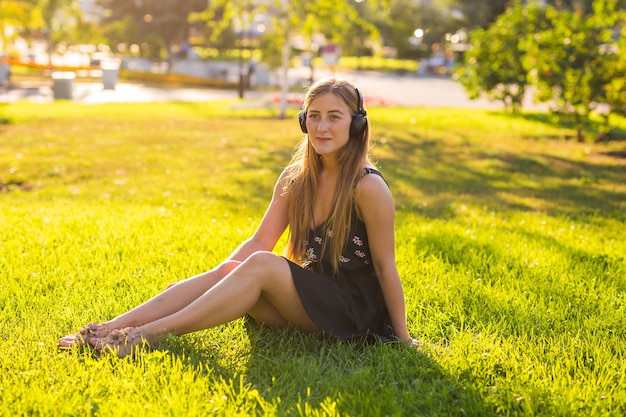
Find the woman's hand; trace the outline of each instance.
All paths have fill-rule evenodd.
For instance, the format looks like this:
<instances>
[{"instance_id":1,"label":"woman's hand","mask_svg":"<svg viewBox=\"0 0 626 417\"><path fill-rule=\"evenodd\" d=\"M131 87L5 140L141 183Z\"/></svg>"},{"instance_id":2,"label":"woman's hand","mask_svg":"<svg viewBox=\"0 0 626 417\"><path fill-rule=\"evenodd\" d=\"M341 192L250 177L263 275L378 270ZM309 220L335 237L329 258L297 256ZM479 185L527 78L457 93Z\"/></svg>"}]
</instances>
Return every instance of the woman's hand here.
<instances>
[{"instance_id":1,"label":"woman's hand","mask_svg":"<svg viewBox=\"0 0 626 417\"><path fill-rule=\"evenodd\" d=\"M414 349L418 349L422 347L423 346L423 342L421 340L409 337L407 338L401 338L400 340L409 348Z\"/></svg>"}]
</instances>

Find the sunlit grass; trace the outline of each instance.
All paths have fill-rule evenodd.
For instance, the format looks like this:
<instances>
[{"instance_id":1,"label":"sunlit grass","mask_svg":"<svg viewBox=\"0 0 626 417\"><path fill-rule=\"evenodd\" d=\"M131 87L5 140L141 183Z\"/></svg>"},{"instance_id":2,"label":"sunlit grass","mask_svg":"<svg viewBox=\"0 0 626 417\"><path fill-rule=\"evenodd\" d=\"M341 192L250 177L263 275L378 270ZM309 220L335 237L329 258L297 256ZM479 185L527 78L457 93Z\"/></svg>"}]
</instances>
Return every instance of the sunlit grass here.
<instances>
[{"instance_id":1,"label":"sunlit grass","mask_svg":"<svg viewBox=\"0 0 626 417\"><path fill-rule=\"evenodd\" d=\"M614 157L624 150L624 142L578 143L569 139L572 130L554 125L542 114L509 115L497 112L447 109L369 108L375 142L373 154L396 196L398 266L405 284L410 332L427 343L420 353L394 346L339 343L286 330L263 329L245 320L164 342L157 350L133 359L97 358L86 352L58 353L55 346L57 338L92 320L105 320L151 297L171 282L204 271L229 254L256 227L270 197L273 183L300 137L295 118L276 120L265 110L234 110L230 102L86 105L63 103L40 105L20 103L0 107L5 124L0 126L0 414L7 415L460 415L547 415L622 416L626 411L624 384L626 245L623 235L626 209L625 160Z\"/></svg>"}]
</instances>

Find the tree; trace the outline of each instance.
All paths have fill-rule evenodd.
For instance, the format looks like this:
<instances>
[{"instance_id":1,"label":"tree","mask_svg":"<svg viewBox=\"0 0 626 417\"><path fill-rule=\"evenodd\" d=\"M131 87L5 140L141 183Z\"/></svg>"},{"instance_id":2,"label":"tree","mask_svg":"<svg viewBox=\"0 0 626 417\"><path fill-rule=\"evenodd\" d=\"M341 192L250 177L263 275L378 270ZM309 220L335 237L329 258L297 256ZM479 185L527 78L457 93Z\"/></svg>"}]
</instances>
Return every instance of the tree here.
<instances>
[{"instance_id":1,"label":"tree","mask_svg":"<svg viewBox=\"0 0 626 417\"><path fill-rule=\"evenodd\" d=\"M605 101L609 107L609 111L605 115L605 128L603 133L596 139L599 140L611 130L611 125L610 123L612 114L620 114L626 117L626 17L622 12L622 20L623 24L619 39L616 43L614 49L607 51L607 56L606 65L608 81L604 87Z\"/></svg>"},{"instance_id":2,"label":"tree","mask_svg":"<svg viewBox=\"0 0 626 417\"><path fill-rule=\"evenodd\" d=\"M368 18L378 29L385 45L396 49L398 57L417 59L430 55L432 45L441 43L445 37L446 33L454 33L459 29L459 25L450 15L448 9L426 0L389 0L388 4L372 8L372 14ZM422 34L418 39L415 35L416 29L421 29ZM370 3L364 0L363 3Z\"/></svg>"},{"instance_id":3,"label":"tree","mask_svg":"<svg viewBox=\"0 0 626 417\"><path fill-rule=\"evenodd\" d=\"M349 50L354 48L354 39L345 34L354 30L361 31L366 30L368 38L376 35L375 27L368 23L358 12L353 2L349 0L312 0L307 2L290 2L289 6L290 26L298 33L307 39L308 47L310 52L314 35L320 34L330 41L340 44L343 50Z\"/></svg>"},{"instance_id":4,"label":"tree","mask_svg":"<svg viewBox=\"0 0 626 417\"><path fill-rule=\"evenodd\" d=\"M592 0L547 0L546 4L554 6L558 10L567 10L578 13L578 14L587 15L595 14L595 6L599 3L603 3L602 1ZM611 2L614 4L614 10L622 10L626 8L626 0L619 0Z\"/></svg>"},{"instance_id":5,"label":"tree","mask_svg":"<svg viewBox=\"0 0 626 417\"><path fill-rule=\"evenodd\" d=\"M368 21L366 16L359 13L359 4L351 0L313 0L306 2L283 1L277 0L266 2L251 0L232 2L225 0L212 1L208 9L194 16L194 20L205 22L205 41L214 46L235 48L237 43L237 37L234 23L247 13L265 13L271 21L270 28L260 36L259 43L263 61L273 67L282 66L281 49L286 39L299 35L305 39L305 43L297 52L316 52L318 46L314 38L321 34L331 41L339 43L344 51L355 51L355 45L359 44L351 34L355 35L359 40L364 38L371 39L377 37L376 27Z\"/></svg>"},{"instance_id":6,"label":"tree","mask_svg":"<svg viewBox=\"0 0 626 417\"><path fill-rule=\"evenodd\" d=\"M237 39L233 23L235 19L243 13L242 3L225 0L214 0L209 3L208 7L204 10L190 14L190 22L198 31L198 38L203 42L198 45L209 46L219 49L232 49L236 47Z\"/></svg>"},{"instance_id":7,"label":"tree","mask_svg":"<svg viewBox=\"0 0 626 417\"><path fill-rule=\"evenodd\" d=\"M49 63L52 64L52 55L59 42L68 40L76 24L76 17L79 12L77 3L71 0L38 0L38 10L40 11L44 29L45 29L48 35L48 47Z\"/></svg>"},{"instance_id":8,"label":"tree","mask_svg":"<svg viewBox=\"0 0 626 417\"><path fill-rule=\"evenodd\" d=\"M611 129L611 114L617 114L626 115L626 12L617 0L605 0L595 2L592 18L596 25L605 25L614 30L609 29L606 34L606 41L600 46L599 51L602 61L602 67L598 70L604 75L603 82L599 95L598 101L608 106L608 111L602 112L605 122L602 130L595 140L601 140L609 134Z\"/></svg>"},{"instance_id":9,"label":"tree","mask_svg":"<svg viewBox=\"0 0 626 417\"><path fill-rule=\"evenodd\" d=\"M463 15L464 16L463 21L466 26L471 29L476 28L487 28L503 13L512 2L512 0L492 0L488 1L480 0L456 0L456 6Z\"/></svg>"},{"instance_id":10,"label":"tree","mask_svg":"<svg viewBox=\"0 0 626 417\"><path fill-rule=\"evenodd\" d=\"M35 7L35 0L4 0L0 2L0 45L3 49L0 49L0 57L4 54L10 54L8 44L9 46L10 37L17 35L17 31L10 35L7 29L9 26L23 31L30 26L32 13Z\"/></svg>"},{"instance_id":11,"label":"tree","mask_svg":"<svg viewBox=\"0 0 626 417\"><path fill-rule=\"evenodd\" d=\"M410 39L414 34L415 30L419 28L425 30L425 20L423 4L410 0L390 0L387 9L378 11L378 19L376 22L384 42L385 46L391 47L395 49L400 57L406 57L415 54L415 47L411 45ZM421 45L427 46L421 38Z\"/></svg>"},{"instance_id":12,"label":"tree","mask_svg":"<svg viewBox=\"0 0 626 417\"><path fill-rule=\"evenodd\" d=\"M502 101L506 107L516 112L521 108L527 85L527 71L523 64L526 52L523 40L545 26L543 9L534 4L528 7L522 6L519 2L510 7L487 29L476 29L469 33L473 48L466 53L466 63L459 71L461 83L470 94L471 99L475 99L484 94L488 97Z\"/></svg>"},{"instance_id":13,"label":"tree","mask_svg":"<svg viewBox=\"0 0 626 417\"><path fill-rule=\"evenodd\" d=\"M286 108L286 65L289 58L288 50L285 46L296 31L307 39L311 49L314 34L322 33L327 39L338 43L345 47L347 42L355 41L345 36L347 29L358 25L360 29L373 28L365 22L358 12L351 0L312 0L308 2L294 2L282 0L279 8L278 19L274 22L282 35L276 39L282 40L283 71L283 91L281 103L281 117L284 117ZM313 66L311 66L311 78L313 78Z\"/></svg>"},{"instance_id":14,"label":"tree","mask_svg":"<svg viewBox=\"0 0 626 417\"><path fill-rule=\"evenodd\" d=\"M378 48L380 44L380 32L376 24L382 14L379 12L380 2L371 2L360 0L354 2L354 7L359 19L348 26L344 32L342 50L348 55L360 57L365 56L372 56Z\"/></svg>"},{"instance_id":15,"label":"tree","mask_svg":"<svg viewBox=\"0 0 626 417\"><path fill-rule=\"evenodd\" d=\"M603 20L609 17L589 18L567 10L560 11L550 5L545 12L550 22L550 28L537 33L532 42L529 42L529 52L526 57L526 65L530 70L530 77L536 91L536 98L541 101L555 103L554 111L573 120L579 141L584 141L584 129L588 124L591 111L605 99L603 91L609 80L609 74L602 70L605 66L606 56L602 52L603 46L611 43L612 27L610 21Z\"/></svg>"},{"instance_id":16,"label":"tree","mask_svg":"<svg viewBox=\"0 0 626 417\"><path fill-rule=\"evenodd\" d=\"M106 10L104 23L109 24L122 21L127 23L117 26L117 30L125 26L128 31L129 38L136 36L138 31L143 41L150 40L154 56L161 56L165 52L168 58L172 57L171 50L173 45L187 40L189 25L188 17L191 13L205 10L208 6L208 0L187 0L182 2L177 0L99 0L99 4ZM133 26L139 29L133 33Z\"/></svg>"}]
</instances>

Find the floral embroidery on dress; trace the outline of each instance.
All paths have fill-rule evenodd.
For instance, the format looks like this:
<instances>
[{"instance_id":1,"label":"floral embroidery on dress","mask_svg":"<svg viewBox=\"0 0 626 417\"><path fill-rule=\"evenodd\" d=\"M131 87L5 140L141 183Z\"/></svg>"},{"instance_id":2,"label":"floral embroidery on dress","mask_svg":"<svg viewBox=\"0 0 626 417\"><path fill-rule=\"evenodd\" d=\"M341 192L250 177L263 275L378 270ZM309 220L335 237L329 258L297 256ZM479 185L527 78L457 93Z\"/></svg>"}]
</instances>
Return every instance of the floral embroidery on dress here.
<instances>
[{"instance_id":1,"label":"floral embroidery on dress","mask_svg":"<svg viewBox=\"0 0 626 417\"><path fill-rule=\"evenodd\" d=\"M310 269L311 264L317 261L317 256L315 253L314 248L308 248L305 252L303 258L302 267L306 269Z\"/></svg>"},{"instance_id":2,"label":"floral embroidery on dress","mask_svg":"<svg viewBox=\"0 0 626 417\"><path fill-rule=\"evenodd\" d=\"M348 232L348 239L338 259L340 274L356 271L363 271L363 266L368 270L372 268L372 262L366 227L363 221L359 219L354 211L352 215L354 216ZM326 228L327 224L326 222L322 225L310 227L303 250L301 261L302 268L322 273L330 271L333 269L330 251L330 245L326 245L333 237L333 231Z\"/></svg>"}]
</instances>

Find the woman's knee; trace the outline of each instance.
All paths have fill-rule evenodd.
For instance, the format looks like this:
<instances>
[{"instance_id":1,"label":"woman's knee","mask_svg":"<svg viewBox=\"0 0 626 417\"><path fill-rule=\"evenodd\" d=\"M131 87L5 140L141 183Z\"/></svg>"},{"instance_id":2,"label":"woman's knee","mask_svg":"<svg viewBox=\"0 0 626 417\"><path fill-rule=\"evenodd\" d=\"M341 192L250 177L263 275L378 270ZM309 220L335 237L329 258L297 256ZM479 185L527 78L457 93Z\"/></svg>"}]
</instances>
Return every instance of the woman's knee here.
<instances>
[{"instance_id":1,"label":"woman's knee","mask_svg":"<svg viewBox=\"0 0 626 417\"><path fill-rule=\"evenodd\" d=\"M247 258L242 264L242 265L255 271L268 273L274 271L282 265L282 258L275 254L271 252L265 251L260 251L254 253Z\"/></svg>"},{"instance_id":2,"label":"woman's knee","mask_svg":"<svg viewBox=\"0 0 626 417\"><path fill-rule=\"evenodd\" d=\"M241 261L230 260L226 260L219 265L215 268L215 272L219 277L220 279L223 278L239 266L241 265Z\"/></svg>"}]
</instances>

